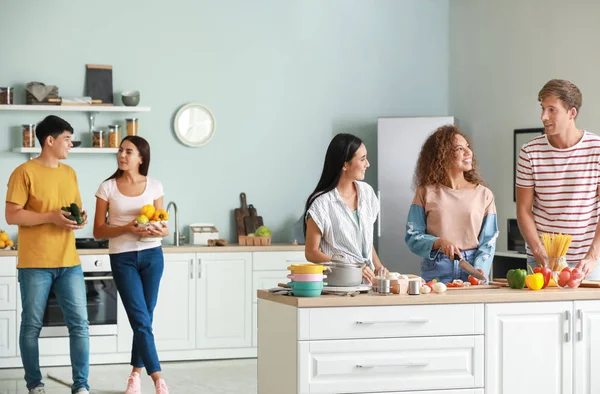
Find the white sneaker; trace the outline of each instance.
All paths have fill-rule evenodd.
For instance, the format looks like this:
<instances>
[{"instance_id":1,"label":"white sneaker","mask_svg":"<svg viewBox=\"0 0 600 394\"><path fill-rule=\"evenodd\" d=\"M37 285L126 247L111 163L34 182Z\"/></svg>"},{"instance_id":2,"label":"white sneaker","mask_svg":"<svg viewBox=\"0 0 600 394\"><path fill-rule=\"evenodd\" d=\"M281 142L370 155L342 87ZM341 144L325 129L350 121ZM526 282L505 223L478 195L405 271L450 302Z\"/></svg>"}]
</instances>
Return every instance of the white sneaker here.
<instances>
[{"instance_id":1,"label":"white sneaker","mask_svg":"<svg viewBox=\"0 0 600 394\"><path fill-rule=\"evenodd\" d=\"M79 388L76 392L76 394L89 394L89 391L86 389L82 387L83 388Z\"/></svg>"},{"instance_id":2,"label":"white sneaker","mask_svg":"<svg viewBox=\"0 0 600 394\"><path fill-rule=\"evenodd\" d=\"M31 394L46 394L46 393L45 389L43 385L40 385L32 389L30 389L28 393Z\"/></svg>"}]
</instances>

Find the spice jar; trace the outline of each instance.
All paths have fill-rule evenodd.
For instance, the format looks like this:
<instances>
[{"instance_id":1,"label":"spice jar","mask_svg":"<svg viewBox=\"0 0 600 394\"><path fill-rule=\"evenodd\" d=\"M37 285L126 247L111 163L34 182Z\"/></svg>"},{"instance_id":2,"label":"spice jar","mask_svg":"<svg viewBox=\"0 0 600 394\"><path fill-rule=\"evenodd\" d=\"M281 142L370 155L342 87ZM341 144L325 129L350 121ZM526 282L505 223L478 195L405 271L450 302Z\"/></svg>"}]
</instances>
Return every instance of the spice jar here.
<instances>
[{"instance_id":1,"label":"spice jar","mask_svg":"<svg viewBox=\"0 0 600 394\"><path fill-rule=\"evenodd\" d=\"M138 135L138 118L128 118L126 119L126 123L127 135L129 136Z\"/></svg>"},{"instance_id":2,"label":"spice jar","mask_svg":"<svg viewBox=\"0 0 600 394\"><path fill-rule=\"evenodd\" d=\"M35 145L35 125L33 124L23 124L22 127L22 146L27 148L34 147Z\"/></svg>"},{"instance_id":3,"label":"spice jar","mask_svg":"<svg viewBox=\"0 0 600 394\"><path fill-rule=\"evenodd\" d=\"M94 130L92 133L92 147L95 148L103 148L105 147L104 134L103 130Z\"/></svg>"},{"instance_id":4,"label":"spice jar","mask_svg":"<svg viewBox=\"0 0 600 394\"><path fill-rule=\"evenodd\" d=\"M0 104L14 104L14 89L11 87L0 87Z\"/></svg>"},{"instance_id":5,"label":"spice jar","mask_svg":"<svg viewBox=\"0 0 600 394\"><path fill-rule=\"evenodd\" d=\"M108 147L111 148L115 148L119 147L120 140L119 131L119 125L111 125L109 126L108 127Z\"/></svg>"}]
</instances>

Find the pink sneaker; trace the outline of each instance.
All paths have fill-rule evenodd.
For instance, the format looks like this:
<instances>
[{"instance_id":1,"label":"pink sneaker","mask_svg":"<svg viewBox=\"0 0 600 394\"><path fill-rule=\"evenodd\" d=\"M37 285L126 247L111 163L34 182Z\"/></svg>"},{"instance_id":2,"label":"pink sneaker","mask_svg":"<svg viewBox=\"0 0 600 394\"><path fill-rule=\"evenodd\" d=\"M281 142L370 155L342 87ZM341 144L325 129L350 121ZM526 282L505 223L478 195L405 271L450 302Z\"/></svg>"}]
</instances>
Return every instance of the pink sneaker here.
<instances>
[{"instance_id":1,"label":"pink sneaker","mask_svg":"<svg viewBox=\"0 0 600 394\"><path fill-rule=\"evenodd\" d=\"M163 380L165 379L159 379L156 383L156 394L169 394L169 391L165 381Z\"/></svg>"},{"instance_id":2,"label":"pink sneaker","mask_svg":"<svg viewBox=\"0 0 600 394\"><path fill-rule=\"evenodd\" d=\"M141 382L139 373L135 372L132 372L127 381L127 387L125 393L126 394L141 394Z\"/></svg>"}]
</instances>

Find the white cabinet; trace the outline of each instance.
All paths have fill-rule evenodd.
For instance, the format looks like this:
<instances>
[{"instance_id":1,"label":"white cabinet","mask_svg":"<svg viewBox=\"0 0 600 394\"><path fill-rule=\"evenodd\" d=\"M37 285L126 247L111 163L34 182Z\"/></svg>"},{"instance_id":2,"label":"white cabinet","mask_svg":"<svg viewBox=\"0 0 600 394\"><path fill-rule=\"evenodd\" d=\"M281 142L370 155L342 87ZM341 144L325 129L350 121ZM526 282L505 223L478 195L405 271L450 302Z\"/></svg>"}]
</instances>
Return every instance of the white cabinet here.
<instances>
[{"instance_id":1,"label":"white cabinet","mask_svg":"<svg viewBox=\"0 0 600 394\"><path fill-rule=\"evenodd\" d=\"M154 312L154 329L155 341L157 350L167 350L190 349L195 348L195 302L196 280L194 273L195 256L192 252L185 254L164 254L165 267L160 286L160 296Z\"/></svg>"},{"instance_id":2,"label":"white cabinet","mask_svg":"<svg viewBox=\"0 0 600 394\"><path fill-rule=\"evenodd\" d=\"M485 341L486 345L486 394L516 394L545 393L568 394L573 392L572 360L573 352L572 317L573 302L539 302L535 303L506 303L486 305Z\"/></svg>"},{"instance_id":3,"label":"white cabinet","mask_svg":"<svg viewBox=\"0 0 600 394\"><path fill-rule=\"evenodd\" d=\"M252 286L251 282L252 266L252 253L198 253L197 258L196 307L196 348L217 348L250 347L252 343Z\"/></svg>"},{"instance_id":4,"label":"white cabinet","mask_svg":"<svg viewBox=\"0 0 600 394\"><path fill-rule=\"evenodd\" d=\"M17 278L13 276L14 277L0 277L0 310L16 310L17 303L16 302L17 291L16 290L17 282Z\"/></svg>"},{"instance_id":5,"label":"white cabinet","mask_svg":"<svg viewBox=\"0 0 600 394\"><path fill-rule=\"evenodd\" d=\"M17 336L16 332L17 326L16 315L16 311L0 311L0 357L9 357L17 355Z\"/></svg>"},{"instance_id":6,"label":"white cabinet","mask_svg":"<svg viewBox=\"0 0 600 394\"><path fill-rule=\"evenodd\" d=\"M587 394L600 393L600 349L600 301L574 301L574 327L572 331L574 334L574 358L575 360L573 369L574 373L574 385L576 394Z\"/></svg>"}]
</instances>

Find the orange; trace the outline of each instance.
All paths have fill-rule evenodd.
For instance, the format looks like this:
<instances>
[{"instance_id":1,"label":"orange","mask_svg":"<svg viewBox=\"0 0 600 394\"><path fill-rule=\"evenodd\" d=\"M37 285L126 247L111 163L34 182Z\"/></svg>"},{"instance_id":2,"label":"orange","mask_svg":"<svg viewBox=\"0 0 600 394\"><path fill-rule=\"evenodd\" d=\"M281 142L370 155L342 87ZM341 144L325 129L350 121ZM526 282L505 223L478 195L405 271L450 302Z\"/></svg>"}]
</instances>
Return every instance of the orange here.
<instances>
[{"instance_id":1,"label":"orange","mask_svg":"<svg viewBox=\"0 0 600 394\"><path fill-rule=\"evenodd\" d=\"M5 232L0 232L0 240L5 241L7 241L9 238L8 234Z\"/></svg>"}]
</instances>

